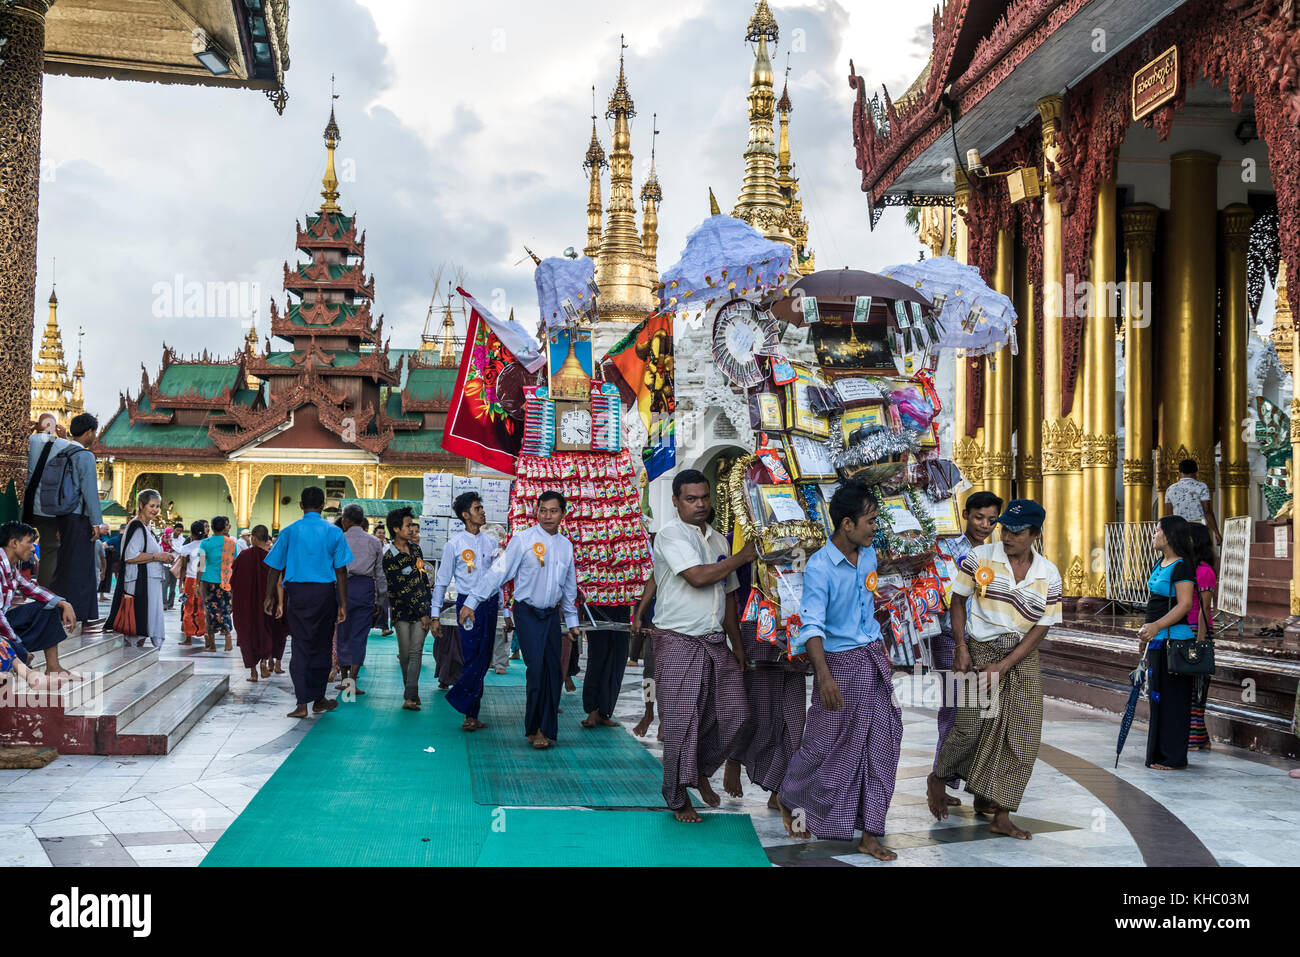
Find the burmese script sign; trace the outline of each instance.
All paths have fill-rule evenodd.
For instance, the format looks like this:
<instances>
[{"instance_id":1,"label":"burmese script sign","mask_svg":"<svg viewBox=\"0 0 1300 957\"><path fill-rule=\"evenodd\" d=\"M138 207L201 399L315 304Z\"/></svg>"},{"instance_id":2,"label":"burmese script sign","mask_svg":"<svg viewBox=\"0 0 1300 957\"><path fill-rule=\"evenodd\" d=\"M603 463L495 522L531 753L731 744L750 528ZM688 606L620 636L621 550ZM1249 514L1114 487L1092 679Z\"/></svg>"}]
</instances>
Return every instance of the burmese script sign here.
<instances>
[{"instance_id":1,"label":"burmese script sign","mask_svg":"<svg viewBox=\"0 0 1300 957\"><path fill-rule=\"evenodd\" d=\"M1176 46L1172 46L1158 57L1135 72L1132 81L1132 120L1137 121L1174 97L1178 89L1178 54Z\"/></svg>"},{"instance_id":2,"label":"burmese script sign","mask_svg":"<svg viewBox=\"0 0 1300 957\"><path fill-rule=\"evenodd\" d=\"M1228 518L1224 521L1221 549L1221 562L1218 579L1217 608L1237 617L1246 617L1247 594L1249 575L1250 543L1252 539L1253 519L1249 516Z\"/></svg>"}]
</instances>

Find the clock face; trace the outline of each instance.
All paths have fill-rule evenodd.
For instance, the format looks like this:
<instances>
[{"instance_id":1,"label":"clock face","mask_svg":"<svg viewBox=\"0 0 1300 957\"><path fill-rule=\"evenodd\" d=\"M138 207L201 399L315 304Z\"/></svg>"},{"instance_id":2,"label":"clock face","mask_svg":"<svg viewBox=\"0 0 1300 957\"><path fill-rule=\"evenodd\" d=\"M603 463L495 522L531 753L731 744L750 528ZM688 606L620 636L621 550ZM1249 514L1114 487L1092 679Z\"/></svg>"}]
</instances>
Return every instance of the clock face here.
<instances>
[{"instance_id":1,"label":"clock face","mask_svg":"<svg viewBox=\"0 0 1300 957\"><path fill-rule=\"evenodd\" d=\"M561 441L573 445L589 445L592 437L592 419L590 411L584 408L580 408L565 412L560 416L559 431Z\"/></svg>"}]
</instances>

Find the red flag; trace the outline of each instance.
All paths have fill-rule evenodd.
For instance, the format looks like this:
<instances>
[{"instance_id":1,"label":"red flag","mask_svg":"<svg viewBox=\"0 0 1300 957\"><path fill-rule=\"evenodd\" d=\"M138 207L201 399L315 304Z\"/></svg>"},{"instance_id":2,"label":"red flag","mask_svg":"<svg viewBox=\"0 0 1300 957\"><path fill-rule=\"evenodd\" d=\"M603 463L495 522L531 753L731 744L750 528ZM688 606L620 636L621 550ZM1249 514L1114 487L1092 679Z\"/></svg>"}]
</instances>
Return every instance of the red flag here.
<instances>
[{"instance_id":1,"label":"red flag","mask_svg":"<svg viewBox=\"0 0 1300 957\"><path fill-rule=\"evenodd\" d=\"M511 419L502 405L496 391L497 378L502 369L515 358L482 318L474 302L470 300L472 306L464 350L442 440L443 449L501 472L513 473L523 434L522 423Z\"/></svg>"}]
</instances>

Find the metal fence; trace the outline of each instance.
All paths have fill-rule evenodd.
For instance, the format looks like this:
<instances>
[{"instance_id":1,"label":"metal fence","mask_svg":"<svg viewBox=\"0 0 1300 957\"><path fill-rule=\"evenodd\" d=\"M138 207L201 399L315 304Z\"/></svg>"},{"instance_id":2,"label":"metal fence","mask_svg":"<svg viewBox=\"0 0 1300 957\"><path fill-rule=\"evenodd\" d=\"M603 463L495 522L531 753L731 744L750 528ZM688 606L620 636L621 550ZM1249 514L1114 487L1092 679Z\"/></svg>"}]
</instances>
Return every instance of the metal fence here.
<instances>
[{"instance_id":1,"label":"metal fence","mask_svg":"<svg viewBox=\"0 0 1300 957\"><path fill-rule=\"evenodd\" d=\"M1105 527L1105 556L1106 598L1114 601L1145 606L1150 596L1147 583L1152 568L1157 558L1152 539L1158 523L1154 521L1131 523L1107 523Z\"/></svg>"}]
</instances>

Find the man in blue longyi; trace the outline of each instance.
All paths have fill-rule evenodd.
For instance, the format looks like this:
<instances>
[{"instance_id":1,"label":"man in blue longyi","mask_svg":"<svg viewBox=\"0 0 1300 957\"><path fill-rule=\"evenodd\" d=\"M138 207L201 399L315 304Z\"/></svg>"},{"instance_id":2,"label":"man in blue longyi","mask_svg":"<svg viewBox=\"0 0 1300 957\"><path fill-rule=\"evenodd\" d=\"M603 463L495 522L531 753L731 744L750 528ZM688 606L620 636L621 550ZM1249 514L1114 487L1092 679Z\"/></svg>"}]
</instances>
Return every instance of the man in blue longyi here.
<instances>
[{"instance_id":1,"label":"man in blue longyi","mask_svg":"<svg viewBox=\"0 0 1300 957\"><path fill-rule=\"evenodd\" d=\"M337 708L337 699L326 699L326 693L335 628L347 619L347 567L354 557L341 529L321 518L325 497L323 489L310 485L303 490L300 503L304 516L281 531L265 561L269 569L264 611L269 615L286 617L291 637L290 670L298 705L287 717L307 718L307 703L312 701L314 714ZM284 607L279 603L277 585L284 577Z\"/></svg>"}]
</instances>

